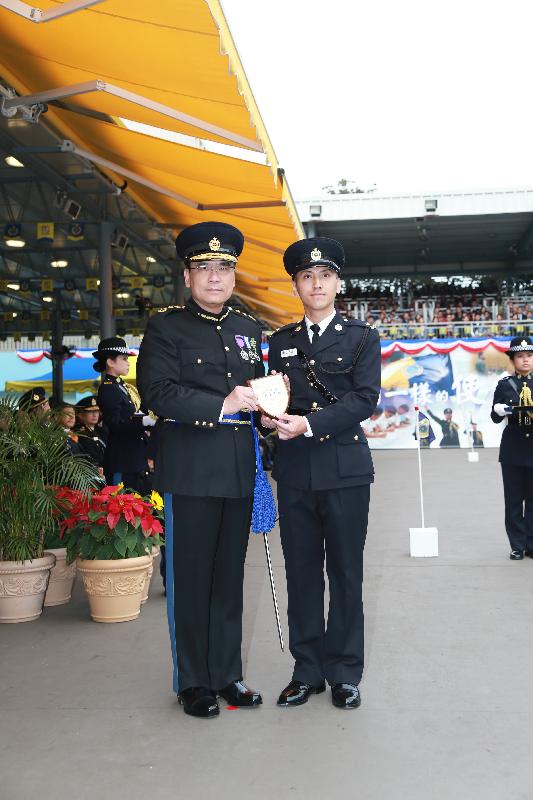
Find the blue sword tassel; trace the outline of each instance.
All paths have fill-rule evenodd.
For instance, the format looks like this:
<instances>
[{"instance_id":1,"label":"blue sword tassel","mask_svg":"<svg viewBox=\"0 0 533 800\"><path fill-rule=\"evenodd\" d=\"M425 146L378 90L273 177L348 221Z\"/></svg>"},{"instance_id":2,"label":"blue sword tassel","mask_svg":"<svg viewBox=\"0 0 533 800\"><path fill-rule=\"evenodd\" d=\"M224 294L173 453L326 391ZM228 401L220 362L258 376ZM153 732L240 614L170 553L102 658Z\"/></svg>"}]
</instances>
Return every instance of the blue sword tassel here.
<instances>
[{"instance_id":1,"label":"blue sword tassel","mask_svg":"<svg viewBox=\"0 0 533 800\"><path fill-rule=\"evenodd\" d=\"M256 470L253 499L253 505L251 529L253 533L266 533L270 531L274 528L276 520L276 507L271 486L266 473L263 468L260 450L257 430L254 424L252 415L250 415L254 442L256 462Z\"/></svg>"}]
</instances>

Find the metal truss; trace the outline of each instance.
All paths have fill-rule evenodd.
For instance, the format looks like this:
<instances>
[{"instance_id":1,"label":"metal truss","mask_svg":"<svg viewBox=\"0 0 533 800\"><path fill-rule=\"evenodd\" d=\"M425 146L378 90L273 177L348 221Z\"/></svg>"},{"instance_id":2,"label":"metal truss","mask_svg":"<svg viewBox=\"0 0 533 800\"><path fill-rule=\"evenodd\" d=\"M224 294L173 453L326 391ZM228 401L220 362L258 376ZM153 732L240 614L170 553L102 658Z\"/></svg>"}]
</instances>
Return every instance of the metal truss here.
<instances>
[{"instance_id":1,"label":"metal truss","mask_svg":"<svg viewBox=\"0 0 533 800\"><path fill-rule=\"evenodd\" d=\"M60 5L46 10L34 7L20 0L0 0L0 6L34 23L45 23L90 7L102 2L104 0L68 0Z\"/></svg>"},{"instance_id":2,"label":"metal truss","mask_svg":"<svg viewBox=\"0 0 533 800\"><path fill-rule=\"evenodd\" d=\"M59 87L27 96L17 96L13 94L2 101L1 110L5 116L14 116L19 109L27 109L41 106L45 108L47 103L79 95L97 92L101 92L132 103L180 122L185 123L254 151L263 153L262 146L254 140L239 135L220 127L133 92L127 90L101 79L88 81L68 86ZM0 0L1 6L4 0Z\"/></svg>"}]
</instances>

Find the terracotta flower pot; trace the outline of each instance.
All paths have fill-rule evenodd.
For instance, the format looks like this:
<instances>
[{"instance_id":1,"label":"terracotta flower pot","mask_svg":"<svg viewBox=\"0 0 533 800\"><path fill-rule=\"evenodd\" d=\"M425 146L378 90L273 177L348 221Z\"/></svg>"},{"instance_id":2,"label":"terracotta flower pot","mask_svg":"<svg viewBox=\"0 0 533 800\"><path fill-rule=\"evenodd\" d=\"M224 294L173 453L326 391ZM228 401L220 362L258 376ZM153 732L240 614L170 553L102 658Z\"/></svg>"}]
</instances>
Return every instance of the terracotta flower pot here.
<instances>
[{"instance_id":1,"label":"terracotta flower pot","mask_svg":"<svg viewBox=\"0 0 533 800\"><path fill-rule=\"evenodd\" d=\"M94 621L112 623L133 620L139 616L142 596L146 581L147 570L152 563L152 559L150 555L140 557L111 560L89 560L77 559L77 571L81 576L89 601L91 617Z\"/></svg>"},{"instance_id":2,"label":"terracotta flower pot","mask_svg":"<svg viewBox=\"0 0 533 800\"><path fill-rule=\"evenodd\" d=\"M56 558L55 564L50 573L50 580L46 592L44 602L45 607L64 604L70 601L76 572L76 563L66 565L66 548L50 548L45 552L54 554Z\"/></svg>"},{"instance_id":3,"label":"terracotta flower pot","mask_svg":"<svg viewBox=\"0 0 533 800\"><path fill-rule=\"evenodd\" d=\"M42 613L44 596L49 581L50 571L55 562L55 555L51 553L45 553L44 557L23 561L0 561L0 622L11 623L31 621L37 619Z\"/></svg>"},{"instance_id":4,"label":"terracotta flower pot","mask_svg":"<svg viewBox=\"0 0 533 800\"><path fill-rule=\"evenodd\" d=\"M147 602L149 594L149 590L153 573L153 563L161 551L159 547L152 547L152 563L149 565L141 602L141 604L145 604Z\"/></svg>"}]
</instances>

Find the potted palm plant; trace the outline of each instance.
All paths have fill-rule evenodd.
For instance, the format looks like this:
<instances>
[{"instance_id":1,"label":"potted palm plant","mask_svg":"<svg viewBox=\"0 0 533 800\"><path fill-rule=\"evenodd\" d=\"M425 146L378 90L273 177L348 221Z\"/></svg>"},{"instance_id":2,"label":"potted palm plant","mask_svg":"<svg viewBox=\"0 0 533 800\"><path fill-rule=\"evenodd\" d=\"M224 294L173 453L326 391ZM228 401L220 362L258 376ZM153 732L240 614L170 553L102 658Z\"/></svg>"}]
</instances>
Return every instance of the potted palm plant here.
<instances>
[{"instance_id":1,"label":"potted palm plant","mask_svg":"<svg viewBox=\"0 0 533 800\"><path fill-rule=\"evenodd\" d=\"M71 563L76 559L77 571L81 576L89 601L91 617L96 622L123 622L138 618L148 575L149 568L152 564L152 549L161 545L160 535L163 529L159 516L160 497L154 492L150 498L144 498L120 485L108 486L87 496L80 493L77 501L72 504L71 513L61 524L67 548L67 562Z\"/></svg>"},{"instance_id":2,"label":"potted palm plant","mask_svg":"<svg viewBox=\"0 0 533 800\"><path fill-rule=\"evenodd\" d=\"M69 486L80 492L86 492L97 483L94 468L85 457L72 455L65 447L65 433L45 414L37 415L17 408L17 401L12 397L0 398L0 622L30 621L40 616L51 569L55 562L54 554L45 552L47 537L56 526L55 515L63 510L54 487Z\"/></svg>"}]
</instances>

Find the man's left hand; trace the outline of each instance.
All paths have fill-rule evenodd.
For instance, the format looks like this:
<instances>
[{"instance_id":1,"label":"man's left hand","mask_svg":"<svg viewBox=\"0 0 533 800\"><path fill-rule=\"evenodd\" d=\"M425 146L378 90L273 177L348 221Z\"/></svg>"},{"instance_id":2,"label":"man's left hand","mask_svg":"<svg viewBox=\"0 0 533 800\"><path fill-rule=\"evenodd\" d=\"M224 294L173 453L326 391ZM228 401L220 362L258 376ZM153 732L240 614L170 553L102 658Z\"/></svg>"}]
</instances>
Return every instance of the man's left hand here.
<instances>
[{"instance_id":1,"label":"man's left hand","mask_svg":"<svg viewBox=\"0 0 533 800\"><path fill-rule=\"evenodd\" d=\"M307 432L307 427L304 416L285 414L279 416L276 422L279 438L282 440L289 440L297 437Z\"/></svg>"}]
</instances>

